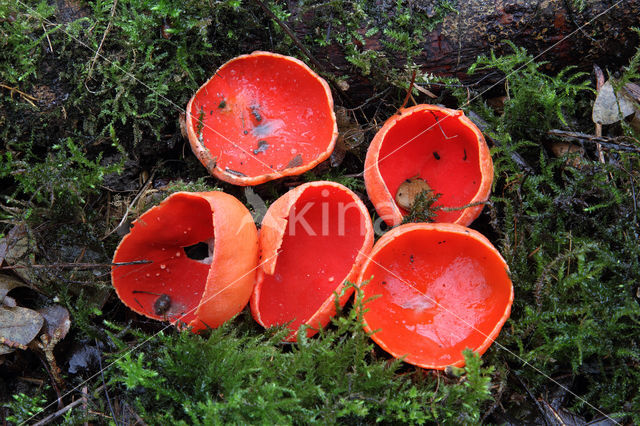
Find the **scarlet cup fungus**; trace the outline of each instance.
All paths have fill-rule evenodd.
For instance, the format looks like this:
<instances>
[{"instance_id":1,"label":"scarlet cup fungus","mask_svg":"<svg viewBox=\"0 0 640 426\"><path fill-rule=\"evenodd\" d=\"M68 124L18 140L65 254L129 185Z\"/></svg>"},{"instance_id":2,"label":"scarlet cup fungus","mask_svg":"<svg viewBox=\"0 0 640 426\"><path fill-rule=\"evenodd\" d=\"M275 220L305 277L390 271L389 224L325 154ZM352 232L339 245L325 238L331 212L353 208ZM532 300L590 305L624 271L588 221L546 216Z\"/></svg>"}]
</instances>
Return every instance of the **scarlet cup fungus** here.
<instances>
[{"instance_id":1,"label":"scarlet cup fungus","mask_svg":"<svg viewBox=\"0 0 640 426\"><path fill-rule=\"evenodd\" d=\"M433 105L418 105L403 110L386 121L369 146L366 159L364 176L367 192L379 215L390 225L398 225L411 207L416 195L422 190L431 191L427 196L439 196L434 207L459 208L469 204L484 202L488 199L493 178L493 165L484 137L480 131L462 112ZM443 209L437 210L434 221L456 223L467 226L478 217L484 206L480 204L450 211Z\"/></svg>"},{"instance_id":2,"label":"scarlet cup fungus","mask_svg":"<svg viewBox=\"0 0 640 426\"><path fill-rule=\"evenodd\" d=\"M318 181L304 184L288 192L273 203L266 213L260 231L261 265L258 270L257 282L251 300L251 310L256 321L265 327L288 323L292 331L286 340L295 341L297 331L302 324L310 324L306 335L313 336L319 327L325 326L335 312L335 293L341 295L338 302L342 307L353 292L353 288L345 288L345 281L354 281L363 261L373 245L373 229L367 209L359 198L347 188L337 183Z\"/></svg>"},{"instance_id":3,"label":"scarlet cup fungus","mask_svg":"<svg viewBox=\"0 0 640 426\"><path fill-rule=\"evenodd\" d=\"M130 233L123 238L114 255L112 273L112 282L118 296L131 310L150 318L183 323L197 331L209 327L215 328L242 310L248 302L254 285L258 254L257 230L249 212L243 204L231 195L215 192L192 193L180 192L173 194L157 206L150 209L135 221ZM205 248L203 255L189 257L189 249L199 244Z\"/></svg>"},{"instance_id":4,"label":"scarlet cup fungus","mask_svg":"<svg viewBox=\"0 0 640 426\"><path fill-rule=\"evenodd\" d=\"M377 330L371 337L381 347L396 358L404 357L405 362L425 368L442 369L450 365L459 367L464 365L463 350L469 348L481 354L492 344L509 316L513 299L513 289L505 261L489 241L478 232L456 224L440 223L416 223L402 225L391 230L378 240L360 272L358 282L363 284L364 300L380 295L366 304L363 316L367 333Z\"/></svg>"},{"instance_id":5,"label":"scarlet cup fungus","mask_svg":"<svg viewBox=\"0 0 640 426\"><path fill-rule=\"evenodd\" d=\"M188 137L193 151L210 173L222 180L238 185L255 185L286 176L301 174L328 158L333 150L338 135L332 97L328 84L300 60L278 54L258 51L251 54L239 56L222 65L210 79L200 87L187 105L186 122Z\"/></svg>"}]
</instances>

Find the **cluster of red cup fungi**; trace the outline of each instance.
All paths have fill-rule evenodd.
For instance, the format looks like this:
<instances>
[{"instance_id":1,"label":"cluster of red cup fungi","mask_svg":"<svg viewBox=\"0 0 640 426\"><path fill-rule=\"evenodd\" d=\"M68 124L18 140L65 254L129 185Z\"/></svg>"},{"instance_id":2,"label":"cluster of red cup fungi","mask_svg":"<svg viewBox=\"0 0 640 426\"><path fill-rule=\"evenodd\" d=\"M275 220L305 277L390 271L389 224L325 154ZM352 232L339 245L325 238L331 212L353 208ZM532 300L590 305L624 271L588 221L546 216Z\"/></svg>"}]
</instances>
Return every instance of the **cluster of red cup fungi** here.
<instances>
[{"instance_id":1,"label":"cluster of red cup fungi","mask_svg":"<svg viewBox=\"0 0 640 426\"><path fill-rule=\"evenodd\" d=\"M432 105L420 105L400 111L384 124L369 146L364 173L367 194L381 218L393 227L375 243L370 213L357 195L338 183L322 181L306 183L289 191L270 205L258 231L249 211L240 201L225 192L175 193L139 217L115 251L112 282L120 299L136 313L199 331L221 325L250 304L252 315L264 327L287 324L291 331L286 340L295 341L302 326L309 337L328 324L338 305L343 307L354 291L348 281L360 286L368 303L363 315L366 330L383 350L412 364L433 369L464 365L462 350L468 347L482 354L495 339L509 316L514 294L505 260L483 235L466 227L479 215L489 196L493 174L492 162L482 133L460 112ZM331 93L327 83L299 60L267 52L256 52L227 61L196 93L187 106L186 127L193 152L213 176L236 185L254 185L308 171L331 156L338 134ZM418 196L432 196L438 212L433 223L400 224ZM200 247L200 256L190 255L190 251Z\"/></svg>"}]
</instances>

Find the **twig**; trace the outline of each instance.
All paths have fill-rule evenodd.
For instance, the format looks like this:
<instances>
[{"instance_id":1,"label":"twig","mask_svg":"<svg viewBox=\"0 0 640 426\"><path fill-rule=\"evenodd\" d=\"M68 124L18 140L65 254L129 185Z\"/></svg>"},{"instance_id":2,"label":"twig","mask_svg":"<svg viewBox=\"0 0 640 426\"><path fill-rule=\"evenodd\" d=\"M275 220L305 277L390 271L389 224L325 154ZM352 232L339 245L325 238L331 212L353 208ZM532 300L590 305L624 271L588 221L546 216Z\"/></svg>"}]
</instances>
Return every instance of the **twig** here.
<instances>
[{"instance_id":1,"label":"twig","mask_svg":"<svg viewBox=\"0 0 640 426\"><path fill-rule=\"evenodd\" d=\"M429 97L433 99L436 99L437 97L434 93L422 87L418 84L414 84L415 89L419 91ZM469 91L468 87L467 86L467 91Z\"/></svg>"},{"instance_id":2,"label":"twig","mask_svg":"<svg viewBox=\"0 0 640 426\"><path fill-rule=\"evenodd\" d=\"M101 354L99 352L98 354L98 358L100 371L103 383L104 390L106 399L112 416L112 418L116 425L118 424L117 418L114 412L110 399L106 385L106 383L104 375L104 370L102 364L101 358ZM96 347L99 347L97 339L95 339Z\"/></svg>"},{"instance_id":3,"label":"twig","mask_svg":"<svg viewBox=\"0 0 640 426\"><path fill-rule=\"evenodd\" d=\"M42 386L44 385L44 381L41 379L32 378L28 377L21 377L23 376L16 378L19 380L34 384L35 384L41 387Z\"/></svg>"},{"instance_id":4,"label":"twig","mask_svg":"<svg viewBox=\"0 0 640 426\"><path fill-rule=\"evenodd\" d=\"M254 0L264 11L270 18L274 20L291 39L294 43L313 64L318 70L324 73L334 88L337 89L337 93L345 97L346 101L350 101L350 98L345 91L341 89L339 84L336 83L332 75L327 73L325 68L311 53L302 43L289 27L283 22L266 6L262 0Z\"/></svg>"},{"instance_id":5,"label":"twig","mask_svg":"<svg viewBox=\"0 0 640 426\"><path fill-rule=\"evenodd\" d=\"M133 410L129 404L127 404L125 405L128 411L135 417L136 421L133 425L138 425L138 424L146 426L146 424L142 418Z\"/></svg>"},{"instance_id":6,"label":"twig","mask_svg":"<svg viewBox=\"0 0 640 426\"><path fill-rule=\"evenodd\" d=\"M388 87L382 91L375 94L369 98L365 100L362 104L353 108L348 108L347 111L353 111L361 109L374 100L381 97L385 95L390 91L392 87L390 86Z\"/></svg>"},{"instance_id":7,"label":"twig","mask_svg":"<svg viewBox=\"0 0 640 426\"><path fill-rule=\"evenodd\" d=\"M40 342L36 342L36 347L42 351L50 368L50 373L57 385L56 392L58 387L60 388L64 388L64 381L62 378L61 371L57 364L53 351L56 344L60 341L63 336L60 330L56 330L51 337L47 333L40 335ZM61 406L61 398L59 393L59 401Z\"/></svg>"},{"instance_id":8,"label":"twig","mask_svg":"<svg viewBox=\"0 0 640 426\"><path fill-rule=\"evenodd\" d=\"M598 65L594 63L593 69L594 67L594 72L596 79L596 91L599 93L601 89L605 82L604 74ZM596 145L599 161L604 164L605 163L604 154L602 149L602 145L600 143L596 143ZM602 124L598 123L595 123L595 137L602 137Z\"/></svg>"},{"instance_id":9,"label":"twig","mask_svg":"<svg viewBox=\"0 0 640 426\"><path fill-rule=\"evenodd\" d=\"M514 374L514 375L526 392L536 405L541 414L542 414L543 418L545 418L545 412L539 401L537 400L531 391L521 378L520 378L518 374Z\"/></svg>"},{"instance_id":10,"label":"twig","mask_svg":"<svg viewBox=\"0 0 640 426\"><path fill-rule=\"evenodd\" d=\"M274 20L291 39L307 58L321 71L325 71L324 67L311 53L300 41L297 37L286 24L279 19L261 0L254 0L265 12L270 18Z\"/></svg>"},{"instance_id":11,"label":"twig","mask_svg":"<svg viewBox=\"0 0 640 426\"><path fill-rule=\"evenodd\" d=\"M552 129L547 132L548 135L553 136L572 141L592 143L598 144L606 148L622 151L640 153L640 148L626 143L624 142L633 140L625 136L611 137L597 136L576 132L572 132L556 129Z\"/></svg>"},{"instance_id":12,"label":"twig","mask_svg":"<svg viewBox=\"0 0 640 426\"><path fill-rule=\"evenodd\" d=\"M85 419L84 426L88 426L88 421L87 423L86 419L88 416L88 411L87 398L88 388L89 387L85 386L82 389L82 394L83 394L81 399L82 401L82 408L84 412L85 416Z\"/></svg>"},{"instance_id":13,"label":"twig","mask_svg":"<svg viewBox=\"0 0 640 426\"><path fill-rule=\"evenodd\" d=\"M102 240L106 239L110 235L122 226L123 226L127 219L129 214L134 207L137 203L140 198L147 190L150 186L153 180L155 173L155 169L149 177L143 186L136 195L132 201L127 208L121 220L117 226L112 230L103 236Z\"/></svg>"},{"instance_id":14,"label":"twig","mask_svg":"<svg viewBox=\"0 0 640 426\"><path fill-rule=\"evenodd\" d=\"M56 379L52 373L49 366L46 361L46 360L39 356L38 357L39 361L40 360L48 374L51 380L51 382L55 391L57 395L57 399L59 409L63 408L62 403L62 396L59 388Z\"/></svg>"},{"instance_id":15,"label":"twig","mask_svg":"<svg viewBox=\"0 0 640 426\"><path fill-rule=\"evenodd\" d=\"M54 413L46 417L38 422L33 425L35 426L43 426L51 422L56 419L83 402L83 398L79 398L66 406L60 409ZM105 387L102 384L95 392L101 391Z\"/></svg>"},{"instance_id":16,"label":"twig","mask_svg":"<svg viewBox=\"0 0 640 426\"><path fill-rule=\"evenodd\" d=\"M510 155L513 161L521 167L524 171L528 173L533 174L533 169L519 153L514 151ZM484 137L494 145L499 147L502 146L502 143L484 133Z\"/></svg>"},{"instance_id":17,"label":"twig","mask_svg":"<svg viewBox=\"0 0 640 426\"><path fill-rule=\"evenodd\" d=\"M36 265L12 265L0 267L1 270L31 269L29 268L38 269L92 269L102 267L122 266L140 264L147 264L154 263L150 260L139 260L137 261L105 263L60 263L48 265L34 264Z\"/></svg>"},{"instance_id":18,"label":"twig","mask_svg":"<svg viewBox=\"0 0 640 426\"><path fill-rule=\"evenodd\" d=\"M412 76L409 87L408 88L407 93L403 102L403 103L400 108L399 107L396 113L401 115L401 110L405 107L411 95L411 92L414 85L416 75L416 71L414 68L412 75Z\"/></svg>"},{"instance_id":19,"label":"twig","mask_svg":"<svg viewBox=\"0 0 640 426\"><path fill-rule=\"evenodd\" d=\"M44 23L40 24L42 25L43 30L48 42L50 49L50 51L53 55L53 47L47 31L44 25Z\"/></svg>"},{"instance_id":20,"label":"twig","mask_svg":"<svg viewBox=\"0 0 640 426\"><path fill-rule=\"evenodd\" d=\"M26 93L25 93L14 87L9 86L2 83L0 83L0 87L9 90L11 93L11 97L13 97L13 92L17 92L24 100L34 107L36 107L36 106L33 101L37 101L38 99Z\"/></svg>"},{"instance_id":21,"label":"twig","mask_svg":"<svg viewBox=\"0 0 640 426\"><path fill-rule=\"evenodd\" d=\"M114 0L110 13L109 21L99 45L92 60L90 64L88 73L85 79L85 86L86 82L91 76L95 62L96 62L103 44L110 30L115 12L118 0Z\"/></svg>"}]
</instances>

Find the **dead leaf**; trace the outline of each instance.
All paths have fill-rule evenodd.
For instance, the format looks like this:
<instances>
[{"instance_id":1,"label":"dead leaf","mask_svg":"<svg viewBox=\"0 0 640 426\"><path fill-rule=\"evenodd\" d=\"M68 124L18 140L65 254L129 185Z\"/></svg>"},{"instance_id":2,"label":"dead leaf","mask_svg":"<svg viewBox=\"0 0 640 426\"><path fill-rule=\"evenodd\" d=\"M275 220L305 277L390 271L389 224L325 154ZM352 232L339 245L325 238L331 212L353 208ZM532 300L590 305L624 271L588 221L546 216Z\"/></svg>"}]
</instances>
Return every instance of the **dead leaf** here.
<instances>
[{"instance_id":1,"label":"dead leaf","mask_svg":"<svg viewBox=\"0 0 640 426\"><path fill-rule=\"evenodd\" d=\"M635 112L634 103L624 95L617 96L610 81L607 81L599 91L593 106L592 119L596 124L606 125L616 123L621 119Z\"/></svg>"},{"instance_id":2,"label":"dead leaf","mask_svg":"<svg viewBox=\"0 0 640 426\"><path fill-rule=\"evenodd\" d=\"M556 409L548 402L544 400L540 400L542 406L545 423L551 425L574 426L583 426L587 424L584 418L578 415L573 413L566 409L561 407Z\"/></svg>"},{"instance_id":3,"label":"dead leaf","mask_svg":"<svg viewBox=\"0 0 640 426\"><path fill-rule=\"evenodd\" d=\"M626 84L625 84L624 88L626 92L627 95L637 102L640 102L640 85L631 82Z\"/></svg>"},{"instance_id":4,"label":"dead leaf","mask_svg":"<svg viewBox=\"0 0 640 426\"><path fill-rule=\"evenodd\" d=\"M303 164L303 160L301 154L298 154L292 158L286 166L285 169L297 167L301 166Z\"/></svg>"},{"instance_id":5,"label":"dead leaf","mask_svg":"<svg viewBox=\"0 0 640 426\"><path fill-rule=\"evenodd\" d=\"M577 156L569 160L569 164L575 167L579 167L581 159L584 154L584 149L577 145L568 142L562 141L553 141L550 146L553 153L556 157L561 157L568 156L572 154L578 154Z\"/></svg>"},{"instance_id":6,"label":"dead leaf","mask_svg":"<svg viewBox=\"0 0 640 426\"><path fill-rule=\"evenodd\" d=\"M508 97L503 95L504 96L500 96L489 98L486 100L487 104L497 113L495 114L502 115L504 112L504 107L506 102L509 98Z\"/></svg>"},{"instance_id":7,"label":"dead leaf","mask_svg":"<svg viewBox=\"0 0 640 426\"><path fill-rule=\"evenodd\" d=\"M637 111L632 119L629 124L633 128L636 133L640 133L640 111Z\"/></svg>"},{"instance_id":8,"label":"dead leaf","mask_svg":"<svg viewBox=\"0 0 640 426\"><path fill-rule=\"evenodd\" d=\"M434 93L421 86L415 83L414 88L424 94L433 99L436 99L437 97Z\"/></svg>"},{"instance_id":9,"label":"dead leaf","mask_svg":"<svg viewBox=\"0 0 640 426\"><path fill-rule=\"evenodd\" d=\"M360 145L364 142L364 131L356 122L351 119L347 110L343 107L336 107L336 117L339 133L334 150L331 155L330 162L332 167L336 167L340 165L344 159L346 152L352 150Z\"/></svg>"},{"instance_id":10,"label":"dead leaf","mask_svg":"<svg viewBox=\"0 0 640 426\"><path fill-rule=\"evenodd\" d=\"M0 274L0 305L7 293L14 288L26 286L23 282L16 279L9 275L4 274Z\"/></svg>"},{"instance_id":11,"label":"dead leaf","mask_svg":"<svg viewBox=\"0 0 640 426\"><path fill-rule=\"evenodd\" d=\"M5 342L0 345L0 355L13 352L14 350L11 346L16 345L27 345L37 336L41 329L44 322L44 319L41 314L31 309L20 307L9 308L4 306L0 306L0 336Z\"/></svg>"},{"instance_id":12,"label":"dead leaf","mask_svg":"<svg viewBox=\"0 0 640 426\"><path fill-rule=\"evenodd\" d=\"M14 245L20 235L24 234L24 225L17 225L12 228L4 237L0 239L0 266L5 259L6 255L8 252L10 247Z\"/></svg>"},{"instance_id":13,"label":"dead leaf","mask_svg":"<svg viewBox=\"0 0 640 426\"><path fill-rule=\"evenodd\" d=\"M603 72L600 67L596 64L595 63L593 67L594 69L594 73L596 81L596 87L598 91L599 91L601 87L605 84L605 77Z\"/></svg>"},{"instance_id":14,"label":"dead leaf","mask_svg":"<svg viewBox=\"0 0 640 426\"><path fill-rule=\"evenodd\" d=\"M12 265L16 263L14 262L25 255L28 249L28 238L26 228L22 223L13 227L3 240L4 249L2 254L5 256L2 258Z\"/></svg>"},{"instance_id":15,"label":"dead leaf","mask_svg":"<svg viewBox=\"0 0 640 426\"><path fill-rule=\"evenodd\" d=\"M344 92L348 91L350 86L349 85L347 81L343 80L338 80L337 79L336 84L340 90Z\"/></svg>"},{"instance_id":16,"label":"dead leaf","mask_svg":"<svg viewBox=\"0 0 640 426\"><path fill-rule=\"evenodd\" d=\"M347 151L343 138L339 136L334 149L330 157L330 162L332 167L336 167L340 165L344 159Z\"/></svg>"},{"instance_id":17,"label":"dead leaf","mask_svg":"<svg viewBox=\"0 0 640 426\"><path fill-rule=\"evenodd\" d=\"M179 125L181 133L181 135L183 139L188 140L188 133L186 123L186 117L185 113L180 113L179 116Z\"/></svg>"},{"instance_id":18,"label":"dead leaf","mask_svg":"<svg viewBox=\"0 0 640 426\"><path fill-rule=\"evenodd\" d=\"M61 340L67 335L71 325L69 312L65 307L55 304L38 310L38 312L44 317L44 327L43 331L52 339Z\"/></svg>"},{"instance_id":19,"label":"dead leaf","mask_svg":"<svg viewBox=\"0 0 640 426\"><path fill-rule=\"evenodd\" d=\"M34 282L38 279L31 269L28 268L28 257L34 250L25 225L21 224L11 229L6 237L6 248L4 254L4 260L8 265L15 266L14 273L28 283ZM2 251L2 246L0 246L0 251Z\"/></svg>"}]
</instances>

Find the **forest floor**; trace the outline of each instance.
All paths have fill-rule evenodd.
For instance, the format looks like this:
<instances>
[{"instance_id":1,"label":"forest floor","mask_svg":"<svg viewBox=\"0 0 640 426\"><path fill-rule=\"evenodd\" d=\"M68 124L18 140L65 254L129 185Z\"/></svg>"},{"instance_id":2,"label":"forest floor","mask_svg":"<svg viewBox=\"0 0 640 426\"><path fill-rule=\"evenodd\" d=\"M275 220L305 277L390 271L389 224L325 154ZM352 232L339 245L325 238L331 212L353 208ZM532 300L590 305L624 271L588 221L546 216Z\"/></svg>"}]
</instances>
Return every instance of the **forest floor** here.
<instances>
[{"instance_id":1,"label":"forest floor","mask_svg":"<svg viewBox=\"0 0 640 426\"><path fill-rule=\"evenodd\" d=\"M331 81L340 136L331 158L302 175L272 181L247 189L210 177L181 133L180 118L189 99L220 65L238 55L261 49L293 56L314 67L299 44L343 46L357 42L346 35L369 33L362 2L328 2L320 6L354 20L333 28L332 39L293 40L256 2L171 0L23 1L0 0L0 338L0 415L6 424L55 424L374 423L640 424L640 218L637 194L640 187L640 46L624 68L600 63L603 72L570 68L550 76L528 51L512 44L508 55L481 54L469 73L492 69L504 77L493 88L464 84L454 78L421 73L410 60L423 35L409 31L385 35L404 47L405 62L393 65L378 52L363 50L351 58L349 73L369 83L369 94L350 97L348 80L317 71ZM511 314L495 342L481 357L467 351L465 369L446 372L419 368L392 357L374 344L363 328L359 309L366 305L360 291L318 336L285 344L286 328L264 329L255 322L248 307L223 326L197 335L134 313L117 298L111 282L111 263L117 246L135 219L176 191L225 191L257 213L256 196L268 206L291 188L310 181L327 180L345 185L362 199L374 220L377 214L366 193L362 172L368 145L383 123L404 105L437 104L464 111L484 133L495 167L491 196L472 228L486 236L508 262L515 293ZM282 21L289 17L285 3L269 0L266 7ZM455 6L440 0L435 19ZM411 14L397 3L394 20ZM592 117L609 117L605 125L596 125ZM413 217L430 217L427 211Z\"/></svg>"}]
</instances>

